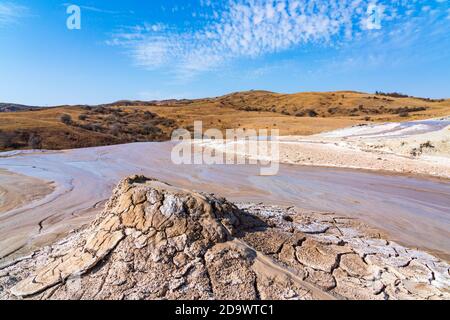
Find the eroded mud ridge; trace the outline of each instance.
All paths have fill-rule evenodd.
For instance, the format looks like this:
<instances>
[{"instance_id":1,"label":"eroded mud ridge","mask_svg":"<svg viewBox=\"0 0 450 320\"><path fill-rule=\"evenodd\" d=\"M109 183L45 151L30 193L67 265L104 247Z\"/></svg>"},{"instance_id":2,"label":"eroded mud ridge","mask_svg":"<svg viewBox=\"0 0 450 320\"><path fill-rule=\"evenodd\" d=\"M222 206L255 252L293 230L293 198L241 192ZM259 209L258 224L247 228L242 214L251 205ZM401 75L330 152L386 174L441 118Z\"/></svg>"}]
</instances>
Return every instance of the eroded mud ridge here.
<instances>
[{"instance_id":1,"label":"eroded mud ridge","mask_svg":"<svg viewBox=\"0 0 450 320\"><path fill-rule=\"evenodd\" d=\"M213 195L201 194L177 188L156 180L135 176L122 181L107 204L105 210L90 225L75 231L62 241L6 265L0 267L0 299L317 299L450 299L450 284L449 265L426 253L408 249L382 239L378 232L354 220L330 214L301 212L297 209L253 204L241 204L237 206Z\"/></svg>"}]
</instances>

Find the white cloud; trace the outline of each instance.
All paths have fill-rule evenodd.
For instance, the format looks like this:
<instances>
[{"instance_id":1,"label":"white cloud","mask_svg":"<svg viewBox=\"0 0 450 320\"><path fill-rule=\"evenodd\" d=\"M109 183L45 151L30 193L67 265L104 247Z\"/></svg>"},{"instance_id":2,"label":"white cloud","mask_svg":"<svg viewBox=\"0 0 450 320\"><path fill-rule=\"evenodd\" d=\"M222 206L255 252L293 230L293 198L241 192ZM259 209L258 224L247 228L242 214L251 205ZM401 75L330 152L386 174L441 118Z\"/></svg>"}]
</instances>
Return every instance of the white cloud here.
<instances>
[{"instance_id":1,"label":"white cloud","mask_svg":"<svg viewBox=\"0 0 450 320\"><path fill-rule=\"evenodd\" d=\"M26 7L8 2L3 2L5 3L0 3L0 26L4 26L15 23L21 18L26 15L27 11L28 11Z\"/></svg>"},{"instance_id":2,"label":"white cloud","mask_svg":"<svg viewBox=\"0 0 450 320\"><path fill-rule=\"evenodd\" d=\"M189 77L199 72L212 70L238 58L253 58L294 48L309 43L328 44L333 45L361 37L366 33L382 32L382 25L368 17L368 10L370 6L378 8L382 15L379 19L391 22L399 18L396 8L402 1L392 1L393 5L387 4L382 5L373 0L341 0L337 1L309 0L298 1L294 0L230 0L229 5L214 8L203 27L194 31L188 31L175 28L134 28L116 35L109 43L126 47L131 53L137 65L152 69L163 67L169 67L181 77ZM215 6L210 1L202 0L205 7ZM411 9L408 4L404 9Z\"/></svg>"}]
</instances>

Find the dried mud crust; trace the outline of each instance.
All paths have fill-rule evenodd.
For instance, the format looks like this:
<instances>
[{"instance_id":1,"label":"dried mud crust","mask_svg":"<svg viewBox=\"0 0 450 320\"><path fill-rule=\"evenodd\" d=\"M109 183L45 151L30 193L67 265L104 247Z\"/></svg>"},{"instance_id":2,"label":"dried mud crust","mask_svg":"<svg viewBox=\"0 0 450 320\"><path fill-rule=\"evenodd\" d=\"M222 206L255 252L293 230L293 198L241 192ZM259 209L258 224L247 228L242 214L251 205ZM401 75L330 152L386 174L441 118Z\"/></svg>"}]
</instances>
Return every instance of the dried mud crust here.
<instances>
[{"instance_id":1,"label":"dried mud crust","mask_svg":"<svg viewBox=\"0 0 450 320\"><path fill-rule=\"evenodd\" d=\"M123 180L115 190L105 209L90 225L75 231L63 240L6 265L0 266L0 299L271 299L450 299L450 284L449 265L426 253L408 249L383 239L379 233L355 220L324 213L303 212L298 209L247 203L234 204L213 195L197 193L177 188L156 180L135 176Z\"/></svg>"}]
</instances>

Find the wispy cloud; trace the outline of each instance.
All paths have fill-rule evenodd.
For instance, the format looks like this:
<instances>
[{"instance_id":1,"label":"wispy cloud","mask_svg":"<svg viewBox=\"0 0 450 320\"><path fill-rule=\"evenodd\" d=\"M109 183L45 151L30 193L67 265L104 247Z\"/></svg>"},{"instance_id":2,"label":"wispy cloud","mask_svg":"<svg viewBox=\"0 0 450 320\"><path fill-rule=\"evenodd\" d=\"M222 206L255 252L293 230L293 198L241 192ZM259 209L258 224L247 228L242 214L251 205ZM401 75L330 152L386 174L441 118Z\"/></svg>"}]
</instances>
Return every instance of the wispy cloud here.
<instances>
[{"instance_id":1,"label":"wispy cloud","mask_svg":"<svg viewBox=\"0 0 450 320\"><path fill-rule=\"evenodd\" d=\"M5 26L11 24L17 23L19 19L27 15L28 10L27 7L19 5L14 4L10 2L1 2L0 5L0 27Z\"/></svg>"},{"instance_id":2,"label":"wispy cloud","mask_svg":"<svg viewBox=\"0 0 450 320\"><path fill-rule=\"evenodd\" d=\"M297 1L281 0L277 1L249 0L231 0L225 5L213 5L211 1L202 0L203 4L211 9L210 15L204 15L206 21L200 29L189 31L160 24L129 28L114 35L109 44L122 46L128 49L137 65L150 69L168 67L175 72L178 77L186 78L201 72L215 69L237 58L254 58L295 48L305 44L315 44L335 46L349 41L366 37L376 37L387 33L382 24L392 24L396 21L402 21L409 13L400 13L400 11L414 14L417 9L417 4L422 0L414 1L414 5L407 1L388 1L382 4L374 0L347 0L333 1L313 0ZM383 23L376 28L372 28L375 21L369 19L380 19ZM374 7L378 9L375 13L370 9Z\"/></svg>"},{"instance_id":3,"label":"wispy cloud","mask_svg":"<svg viewBox=\"0 0 450 320\"><path fill-rule=\"evenodd\" d=\"M450 53L447 49L450 42L450 36L448 32L450 24L445 18L445 9L438 12L431 10L425 10L426 14L418 15L417 11L424 11L420 8L415 8L416 14L411 13L410 17L398 17L399 22L389 28L380 36L370 35L357 42L353 42L341 47L332 58L323 61L315 71L317 75L322 76L325 74L348 74L355 71L382 69L388 70L407 66L412 67L415 65L425 65L433 61L447 61L450 57Z\"/></svg>"}]
</instances>

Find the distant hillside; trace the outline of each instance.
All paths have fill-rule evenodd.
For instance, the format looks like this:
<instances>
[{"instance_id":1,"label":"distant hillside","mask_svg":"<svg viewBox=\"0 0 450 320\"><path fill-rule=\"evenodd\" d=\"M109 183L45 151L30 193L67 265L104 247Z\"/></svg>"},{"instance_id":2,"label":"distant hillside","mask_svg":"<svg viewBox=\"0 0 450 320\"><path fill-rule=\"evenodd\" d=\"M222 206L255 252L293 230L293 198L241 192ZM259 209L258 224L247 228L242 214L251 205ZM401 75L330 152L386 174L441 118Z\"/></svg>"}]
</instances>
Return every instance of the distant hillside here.
<instances>
[{"instance_id":1,"label":"distant hillside","mask_svg":"<svg viewBox=\"0 0 450 320\"><path fill-rule=\"evenodd\" d=\"M265 111L300 117L363 117L368 121L372 120L379 121L391 121L393 117L402 118L409 118L446 115L450 113L450 100L441 99L437 100L411 97L405 95L399 96L384 93L370 94L351 91L331 92L305 92L293 94L281 94L265 91L236 92L212 100L220 105L246 111Z\"/></svg>"},{"instance_id":2,"label":"distant hillside","mask_svg":"<svg viewBox=\"0 0 450 320\"><path fill-rule=\"evenodd\" d=\"M230 128L253 129L278 129L281 135L309 135L351 126L374 122L406 121L446 116L450 116L450 100L435 100L411 97L395 93L386 93L370 94L350 91L334 92L308 92L293 94L282 94L265 91L249 91L234 93L219 97L188 100L142 101L124 100L97 106L63 106L48 108L39 108L9 104L0 104L3 110L0 114L0 150L36 148L51 149L64 149L147 141L162 141L170 139L173 129L184 128L192 131L195 121L203 121L203 129L216 128L223 131Z\"/></svg>"},{"instance_id":3,"label":"distant hillside","mask_svg":"<svg viewBox=\"0 0 450 320\"><path fill-rule=\"evenodd\" d=\"M24 105L9 103L0 103L0 112L10 112L29 111L34 110L38 108L38 107Z\"/></svg>"},{"instance_id":4,"label":"distant hillside","mask_svg":"<svg viewBox=\"0 0 450 320\"><path fill-rule=\"evenodd\" d=\"M154 100L150 101L132 100L122 100L107 104L103 104L96 106L99 107L110 107L119 106L123 107L132 106L151 106L172 105L176 105L189 104L194 102L196 100L183 99L179 100L175 99L172 99L168 100Z\"/></svg>"}]
</instances>

